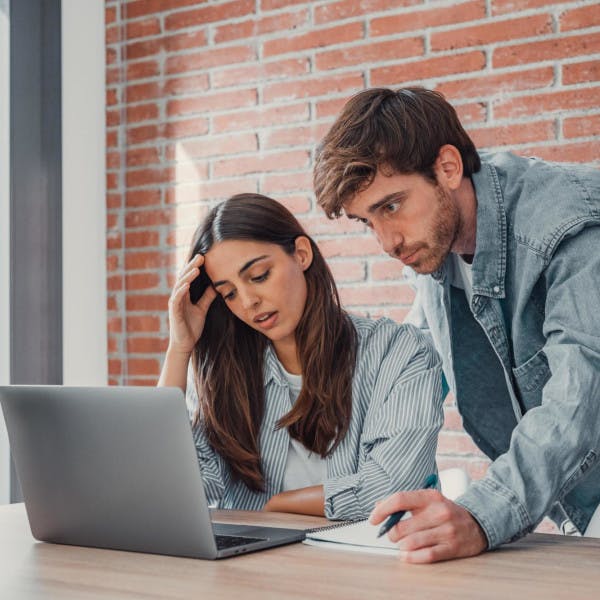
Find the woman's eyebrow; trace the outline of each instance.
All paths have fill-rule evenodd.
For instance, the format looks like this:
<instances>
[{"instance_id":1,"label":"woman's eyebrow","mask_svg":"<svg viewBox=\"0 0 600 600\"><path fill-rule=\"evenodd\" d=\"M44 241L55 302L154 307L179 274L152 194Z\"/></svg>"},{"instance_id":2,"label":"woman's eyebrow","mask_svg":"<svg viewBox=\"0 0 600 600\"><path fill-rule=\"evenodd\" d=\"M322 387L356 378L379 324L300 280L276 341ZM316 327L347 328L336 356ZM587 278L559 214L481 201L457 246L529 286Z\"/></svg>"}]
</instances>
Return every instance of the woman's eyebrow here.
<instances>
[{"instance_id":1,"label":"woman's eyebrow","mask_svg":"<svg viewBox=\"0 0 600 600\"><path fill-rule=\"evenodd\" d=\"M238 275L241 275L255 263L268 257L268 255L262 255L249 260L245 263L238 272ZM220 280L213 283L213 287L217 287L226 283L227 283L227 280Z\"/></svg>"}]
</instances>

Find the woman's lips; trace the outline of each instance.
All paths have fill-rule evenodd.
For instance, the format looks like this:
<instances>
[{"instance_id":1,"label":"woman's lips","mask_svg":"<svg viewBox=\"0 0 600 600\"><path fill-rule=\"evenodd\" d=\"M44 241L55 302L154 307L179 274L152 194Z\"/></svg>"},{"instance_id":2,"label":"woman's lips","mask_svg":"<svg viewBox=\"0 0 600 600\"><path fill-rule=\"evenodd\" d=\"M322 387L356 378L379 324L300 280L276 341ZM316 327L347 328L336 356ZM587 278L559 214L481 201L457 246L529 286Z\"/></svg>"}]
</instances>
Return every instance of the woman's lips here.
<instances>
[{"instance_id":1,"label":"woman's lips","mask_svg":"<svg viewBox=\"0 0 600 600\"><path fill-rule=\"evenodd\" d=\"M253 319L253 323L257 326L262 329L267 330L275 326L278 319L278 314L277 310L272 312L262 313L258 315Z\"/></svg>"}]
</instances>

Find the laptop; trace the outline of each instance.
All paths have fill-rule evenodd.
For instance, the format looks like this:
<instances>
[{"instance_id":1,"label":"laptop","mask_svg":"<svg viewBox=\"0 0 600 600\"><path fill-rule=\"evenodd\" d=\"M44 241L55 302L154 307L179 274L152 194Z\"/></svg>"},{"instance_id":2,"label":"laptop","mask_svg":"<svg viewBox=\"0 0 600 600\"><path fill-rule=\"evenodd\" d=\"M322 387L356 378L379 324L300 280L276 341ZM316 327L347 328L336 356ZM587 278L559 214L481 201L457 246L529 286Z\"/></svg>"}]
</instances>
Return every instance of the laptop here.
<instances>
[{"instance_id":1,"label":"laptop","mask_svg":"<svg viewBox=\"0 0 600 600\"><path fill-rule=\"evenodd\" d=\"M305 530L212 523L203 484L183 393L176 388L28 386L0 386L0 397L16 471L21 485L32 534L39 541L207 559L223 558L303 540Z\"/></svg>"}]
</instances>

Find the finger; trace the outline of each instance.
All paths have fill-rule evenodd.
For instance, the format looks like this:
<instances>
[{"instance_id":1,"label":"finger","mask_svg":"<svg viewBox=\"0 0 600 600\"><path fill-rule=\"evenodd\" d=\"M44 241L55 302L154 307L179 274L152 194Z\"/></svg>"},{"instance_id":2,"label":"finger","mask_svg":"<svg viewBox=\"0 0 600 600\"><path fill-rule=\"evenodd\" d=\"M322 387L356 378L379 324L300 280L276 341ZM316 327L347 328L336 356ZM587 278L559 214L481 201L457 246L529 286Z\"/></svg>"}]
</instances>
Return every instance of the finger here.
<instances>
[{"instance_id":1,"label":"finger","mask_svg":"<svg viewBox=\"0 0 600 600\"><path fill-rule=\"evenodd\" d=\"M170 306L174 310L180 309L183 303L185 303L186 297L191 304L191 300L189 300L189 289L190 285L189 282L184 282L174 288L169 301Z\"/></svg>"},{"instance_id":2,"label":"finger","mask_svg":"<svg viewBox=\"0 0 600 600\"><path fill-rule=\"evenodd\" d=\"M403 552L401 556L404 562L412 564L425 564L448 560L455 557L447 546L443 544L440 544L423 548L410 552Z\"/></svg>"},{"instance_id":3,"label":"finger","mask_svg":"<svg viewBox=\"0 0 600 600\"><path fill-rule=\"evenodd\" d=\"M197 254L191 258L189 262L182 268L179 274L178 279L180 279L185 276L191 271L195 269L199 269L204 263L204 256L200 255L201 254Z\"/></svg>"},{"instance_id":4,"label":"finger","mask_svg":"<svg viewBox=\"0 0 600 600\"><path fill-rule=\"evenodd\" d=\"M209 285L197 303L196 306L202 310L202 311L207 312L210 306L216 297L217 293L215 289L210 285Z\"/></svg>"},{"instance_id":5,"label":"finger","mask_svg":"<svg viewBox=\"0 0 600 600\"><path fill-rule=\"evenodd\" d=\"M403 551L412 552L423 548L435 546L443 542L442 534L439 528L432 528L430 529L420 530L403 537L398 544L398 548ZM391 541L397 542L397 540L391 540L391 536L389 536Z\"/></svg>"},{"instance_id":6,"label":"finger","mask_svg":"<svg viewBox=\"0 0 600 600\"><path fill-rule=\"evenodd\" d=\"M432 494L440 494L434 490L414 490L416 491L398 492L389 497L375 507L370 516L369 523L376 525L380 523L391 514L401 510L415 512L413 511L422 509L438 497Z\"/></svg>"}]
</instances>

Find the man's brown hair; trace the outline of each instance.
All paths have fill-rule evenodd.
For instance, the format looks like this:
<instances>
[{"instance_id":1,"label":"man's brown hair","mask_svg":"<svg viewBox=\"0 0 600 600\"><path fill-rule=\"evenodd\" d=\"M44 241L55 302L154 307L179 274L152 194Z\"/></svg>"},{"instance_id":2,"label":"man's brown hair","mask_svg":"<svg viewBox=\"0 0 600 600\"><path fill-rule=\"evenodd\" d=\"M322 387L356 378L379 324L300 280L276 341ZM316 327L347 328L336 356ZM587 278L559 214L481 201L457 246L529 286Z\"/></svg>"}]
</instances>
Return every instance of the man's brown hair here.
<instances>
[{"instance_id":1,"label":"man's brown hair","mask_svg":"<svg viewBox=\"0 0 600 600\"><path fill-rule=\"evenodd\" d=\"M313 174L315 191L318 202L329 218L340 217L344 203L369 186L381 167L392 173L410 174L418 173L435 183L434 163L442 146L449 143L458 149L462 157L464 176L469 177L480 169L480 158L472 141L463 128L454 109L439 93L419 87L397 89L375 88L362 91L350 99L322 142L318 150Z\"/></svg>"}]
</instances>

